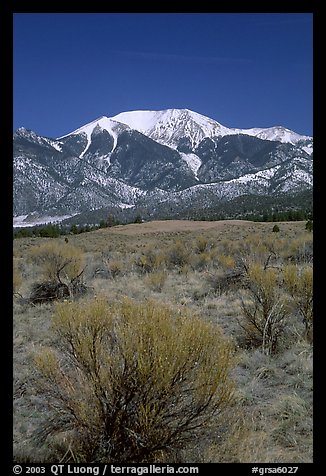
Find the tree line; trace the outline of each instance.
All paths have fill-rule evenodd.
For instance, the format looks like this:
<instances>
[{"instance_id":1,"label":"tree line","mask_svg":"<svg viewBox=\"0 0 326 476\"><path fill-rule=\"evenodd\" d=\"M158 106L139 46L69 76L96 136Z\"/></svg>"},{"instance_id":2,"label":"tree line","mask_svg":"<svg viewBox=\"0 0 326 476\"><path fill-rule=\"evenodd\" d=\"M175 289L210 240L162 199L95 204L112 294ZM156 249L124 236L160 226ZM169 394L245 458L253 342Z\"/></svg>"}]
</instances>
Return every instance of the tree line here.
<instances>
[{"instance_id":1,"label":"tree line","mask_svg":"<svg viewBox=\"0 0 326 476\"><path fill-rule=\"evenodd\" d=\"M106 220L102 219L98 224L88 224L82 225L78 224L66 225L55 224L51 223L29 227L17 228L13 230L13 238L38 237L46 237L55 238L64 235L68 235L79 234L92 231L99 229L106 228L123 224L140 223L144 221L141 215L138 214L130 220L122 223L119 219L110 214ZM265 212L261 214L247 214L239 216L230 216L219 213L215 213L211 210L208 214L200 213L192 215L191 214L183 218L186 219L200 221L216 221L230 219L237 219L248 220L256 222L271 222L294 221L303 221L305 220L312 221L313 217L311 212L306 210L291 210L279 212Z\"/></svg>"}]
</instances>

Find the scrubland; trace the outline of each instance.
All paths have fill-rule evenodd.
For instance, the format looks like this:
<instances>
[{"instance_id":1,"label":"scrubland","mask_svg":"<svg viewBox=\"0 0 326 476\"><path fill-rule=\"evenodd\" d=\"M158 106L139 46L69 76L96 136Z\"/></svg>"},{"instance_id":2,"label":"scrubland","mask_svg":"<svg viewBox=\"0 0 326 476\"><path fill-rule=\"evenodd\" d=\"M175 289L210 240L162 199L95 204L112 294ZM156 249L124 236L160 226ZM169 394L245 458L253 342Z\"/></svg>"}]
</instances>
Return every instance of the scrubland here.
<instances>
[{"instance_id":1,"label":"scrubland","mask_svg":"<svg viewBox=\"0 0 326 476\"><path fill-rule=\"evenodd\" d=\"M279 232L272 232L274 223L256 223L245 221L194 222L186 221L162 221L112 227L78 235L55 238L24 238L14 240L14 457L16 462L192 462L289 463L312 462L312 412L313 296L312 292L313 234L305 229L305 222L278 222Z\"/></svg>"}]
</instances>

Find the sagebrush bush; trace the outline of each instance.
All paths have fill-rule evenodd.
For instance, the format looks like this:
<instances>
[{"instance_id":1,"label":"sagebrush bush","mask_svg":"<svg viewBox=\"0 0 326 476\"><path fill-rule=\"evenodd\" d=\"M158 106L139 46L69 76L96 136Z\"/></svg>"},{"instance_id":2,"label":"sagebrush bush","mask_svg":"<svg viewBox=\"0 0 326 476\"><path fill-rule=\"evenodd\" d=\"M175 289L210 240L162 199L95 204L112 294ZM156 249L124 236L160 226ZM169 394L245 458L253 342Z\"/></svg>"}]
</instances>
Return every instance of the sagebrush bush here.
<instances>
[{"instance_id":1,"label":"sagebrush bush","mask_svg":"<svg viewBox=\"0 0 326 476\"><path fill-rule=\"evenodd\" d=\"M234 269L236 266L235 258L233 256L221 254L218 257L218 265L225 269Z\"/></svg>"},{"instance_id":2,"label":"sagebrush bush","mask_svg":"<svg viewBox=\"0 0 326 476\"><path fill-rule=\"evenodd\" d=\"M210 268L212 265L213 260L212 259L211 253L207 252L202 252L198 254L196 254L189 260L192 269L201 271Z\"/></svg>"},{"instance_id":3,"label":"sagebrush bush","mask_svg":"<svg viewBox=\"0 0 326 476\"><path fill-rule=\"evenodd\" d=\"M113 259L111 260L107 260L106 262L106 266L111 277L114 278L115 278L122 275L124 272L124 265L122 261L117 259Z\"/></svg>"},{"instance_id":4,"label":"sagebrush bush","mask_svg":"<svg viewBox=\"0 0 326 476\"><path fill-rule=\"evenodd\" d=\"M17 259L14 258L13 261L13 292L14 294L18 292L21 286L23 281L22 274L19 267L19 263Z\"/></svg>"},{"instance_id":5,"label":"sagebrush bush","mask_svg":"<svg viewBox=\"0 0 326 476\"><path fill-rule=\"evenodd\" d=\"M312 266L306 265L300 268L295 265L287 265L283 271L283 279L285 288L291 296L295 307L301 316L305 327L305 336L312 339L313 315L313 271Z\"/></svg>"},{"instance_id":6,"label":"sagebrush bush","mask_svg":"<svg viewBox=\"0 0 326 476\"><path fill-rule=\"evenodd\" d=\"M212 248L212 245L207 237L201 235L196 238L196 239L194 248L196 253L204 253L208 251Z\"/></svg>"},{"instance_id":7,"label":"sagebrush bush","mask_svg":"<svg viewBox=\"0 0 326 476\"><path fill-rule=\"evenodd\" d=\"M135 263L138 270L142 273L149 273L159 269L163 267L165 262L165 257L163 253L159 250L155 249L149 246L144 249L141 254L136 256Z\"/></svg>"},{"instance_id":8,"label":"sagebrush bush","mask_svg":"<svg viewBox=\"0 0 326 476\"><path fill-rule=\"evenodd\" d=\"M93 300L83 304L63 303L57 306L52 326L57 336L58 348L45 349L35 357L37 372L35 384L45 417L39 431L39 437L51 439L54 435L63 434L63 451L69 448L79 462L111 462L128 463L165 461L204 431L208 423L232 403L233 386L229 374L234 364L232 347L222 334L218 327L184 311L178 312L154 302L137 303L129 300L110 306L101 300Z\"/></svg>"},{"instance_id":9,"label":"sagebrush bush","mask_svg":"<svg viewBox=\"0 0 326 476\"><path fill-rule=\"evenodd\" d=\"M190 252L185 245L181 240L176 240L176 242L167 250L166 255L166 261L168 265L176 267L182 267L189 264L190 260Z\"/></svg>"},{"instance_id":10,"label":"sagebrush bush","mask_svg":"<svg viewBox=\"0 0 326 476\"><path fill-rule=\"evenodd\" d=\"M312 220L308 220L305 226L305 229L310 232L314 231L313 230L313 222Z\"/></svg>"},{"instance_id":11,"label":"sagebrush bush","mask_svg":"<svg viewBox=\"0 0 326 476\"><path fill-rule=\"evenodd\" d=\"M76 295L82 294L87 290L81 278L85 268L85 263L84 256L81 250L67 243L51 240L33 248L30 253L30 258L35 264L39 266L43 277L43 282L33 283L30 301L35 304L60 299L64 297L72 297Z\"/></svg>"},{"instance_id":12,"label":"sagebrush bush","mask_svg":"<svg viewBox=\"0 0 326 476\"><path fill-rule=\"evenodd\" d=\"M278 258L278 254L277 247L275 239L263 239L259 236L254 235L240 242L239 249L236 255L236 260L238 268L242 268L247 273L252 265L260 265L265 269L275 264Z\"/></svg>"},{"instance_id":13,"label":"sagebrush bush","mask_svg":"<svg viewBox=\"0 0 326 476\"><path fill-rule=\"evenodd\" d=\"M313 261L313 240L311 236L308 237L304 235L300 237L292 240L291 240L286 251L285 257L286 261L289 261L293 263L300 264L311 264Z\"/></svg>"},{"instance_id":14,"label":"sagebrush bush","mask_svg":"<svg viewBox=\"0 0 326 476\"><path fill-rule=\"evenodd\" d=\"M64 279L70 281L74 279L83 271L84 265L84 257L82 251L78 248L67 243L64 244L60 241L51 240L35 247L31 250L30 255L31 261L40 266L44 279L53 282L59 282Z\"/></svg>"},{"instance_id":15,"label":"sagebrush bush","mask_svg":"<svg viewBox=\"0 0 326 476\"><path fill-rule=\"evenodd\" d=\"M276 269L272 268L265 268L258 264L252 264L248 270L246 288L247 286L247 299L242 299L242 307L244 320L242 326L251 342L255 345L261 345L265 354L273 354L277 349L278 338L283 330L285 319L289 313L288 305L281 294L278 284L278 273Z\"/></svg>"},{"instance_id":16,"label":"sagebrush bush","mask_svg":"<svg viewBox=\"0 0 326 476\"><path fill-rule=\"evenodd\" d=\"M149 274L145 277L145 281L149 288L157 292L161 292L163 288L166 281L167 277L168 276L166 271L156 271Z\"/></svg>"}]
</instances>

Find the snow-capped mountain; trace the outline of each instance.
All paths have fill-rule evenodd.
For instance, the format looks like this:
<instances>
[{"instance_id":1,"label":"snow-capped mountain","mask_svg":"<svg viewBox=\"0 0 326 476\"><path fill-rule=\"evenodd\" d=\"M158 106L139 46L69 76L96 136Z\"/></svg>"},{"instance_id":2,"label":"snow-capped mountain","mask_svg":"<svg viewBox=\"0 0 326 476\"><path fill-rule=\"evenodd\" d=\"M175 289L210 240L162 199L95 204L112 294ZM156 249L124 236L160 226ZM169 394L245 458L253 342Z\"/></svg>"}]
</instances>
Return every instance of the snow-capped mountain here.
<instances>
[{"instance_id":1,"label":"snow-capped mountain","mask_svg":"<svg viewBox=\"0 0 326 476\"><path fill-rule=\"evenodd\" d=\"M189 141L189 145L193 149L206 137L223 136L229 133L229 129L223 126L214 120L187 109L169 109L161 111L134 111L121 113L114 117L115 120L126 124L130 127L139 131L156 141L176 148L187 140Z\"/></svg>"},{"instance_id":2,"label":"snow-capped mountain","mask_svg":"<svg viewBox=\"0 0 326 476\"><path fill-rule=\"evenodd\" d=\"M14 213L16 217L29 216L66 216L110 206L120 210L140 205L150 208L164 202L174 207L184 201L222 203L237 196L252 194L270 196L278 193L312 188L312 161L313 140L282 127L244 129L228 128L214 120L187 109L170 109L161 111L133 111L121 113L111 118L104 116L58 138L43 137L22 127L14 132Z\"/></svg>"},{"instance_id":3,"label":"snow-capped mountain","mask_svg":"<svg viewBox=\"0 0 326 476\"><path fill-rule=\"evenodd\" d=\"M271 141L277 141L285 143L296 144L297 142L312 139L308 136L303 136L281 126L266 128L252 128L248 129L230 128L226 127L214 120L201 114L185 109L169 109L160 111L131 111L121 113L113 117L113 119L141 132L157 141L176 148L188 138L189 144L194 150L204 138L221 137L228 135L244 134Z\"/></svg>"}]
</instances>

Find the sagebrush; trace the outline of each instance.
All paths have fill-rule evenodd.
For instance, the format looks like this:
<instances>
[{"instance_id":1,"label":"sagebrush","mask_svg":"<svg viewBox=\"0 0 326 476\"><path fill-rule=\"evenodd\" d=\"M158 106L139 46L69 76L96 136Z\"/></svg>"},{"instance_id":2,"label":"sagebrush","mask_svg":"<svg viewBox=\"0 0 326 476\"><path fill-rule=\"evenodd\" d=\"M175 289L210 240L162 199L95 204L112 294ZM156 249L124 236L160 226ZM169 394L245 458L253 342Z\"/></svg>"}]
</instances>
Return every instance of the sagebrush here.
<instances>
[{"instance_id":1,"label":"sagebrush","mask_svg":"<svg viewBox=\"0 0 326 476\"><path fill-rule=\"evenodd\" d=\"M176 456L177 452L199 435L205 432L206 425L231 404L233 387L230 377L233 361L232 345L222 334L218 326L208 323L184 310L180 313L155 302L137 303L125 299L120 305L110 306L101 299L82 304L64 303L57 306L53 326L58 339L58 348L46 349L36 356L35 361L38 372L35 384L47 417L39 429L38 435L44 438L50 438L59 433L63 435L80 462L115 462L134 463L165 460L169 455Z\"/></svg>"}]
</instances>

